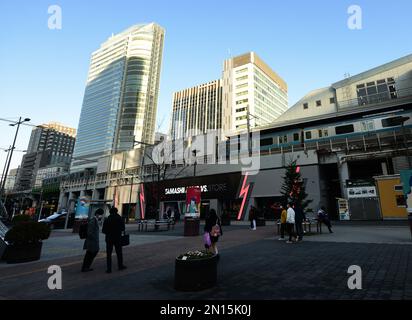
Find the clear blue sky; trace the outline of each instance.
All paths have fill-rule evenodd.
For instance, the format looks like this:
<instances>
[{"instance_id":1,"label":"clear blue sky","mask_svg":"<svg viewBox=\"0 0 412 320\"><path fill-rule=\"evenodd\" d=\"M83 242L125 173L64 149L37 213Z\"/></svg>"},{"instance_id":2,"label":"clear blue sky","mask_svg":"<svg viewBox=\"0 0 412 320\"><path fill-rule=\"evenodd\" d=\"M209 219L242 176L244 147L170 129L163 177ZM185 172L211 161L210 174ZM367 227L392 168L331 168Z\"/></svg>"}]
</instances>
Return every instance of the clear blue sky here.
<instances>
[{"instance_id":1,"label":"clear blue sky","mask_svg":"<svg viewBox=\"0 0 412 320\"><path fill-rule=\"evenodd\" d=\"M162 130L167 130L173 92L193 85L220 78L223 60L231 54L236 55L253 50L287 81L289 88L289 105L293 104L310 90L325 86L342 79L345 73L355 74L406 55L412 53L411 33L412 1L408 0L383 1L379 0L315 0L311 1L293 0L252 0L167 1L113 0L85 1L1 0L0 5L0 118L15 119L19 116L30 117L35 124L57 121L77 128L91 53L113 33L117 33L134 24L155 21L166 29L158 111L158 124L163 120ZM348 7L354 4L360 5L363 11L363 30L351 30L347 28ZM47 26L49 5L58 4L62 9L62 30L49 30ZM11 144L14 132L13 128L0 121L0 147L6 147ZM17 142L17 149L26 149L31 131L29 127L23 127ZM12 163L12 169L20 163L22 153L16 153ZM4 167L5 153L0 150L0 169Z\"/></svg>"}]
</instances>

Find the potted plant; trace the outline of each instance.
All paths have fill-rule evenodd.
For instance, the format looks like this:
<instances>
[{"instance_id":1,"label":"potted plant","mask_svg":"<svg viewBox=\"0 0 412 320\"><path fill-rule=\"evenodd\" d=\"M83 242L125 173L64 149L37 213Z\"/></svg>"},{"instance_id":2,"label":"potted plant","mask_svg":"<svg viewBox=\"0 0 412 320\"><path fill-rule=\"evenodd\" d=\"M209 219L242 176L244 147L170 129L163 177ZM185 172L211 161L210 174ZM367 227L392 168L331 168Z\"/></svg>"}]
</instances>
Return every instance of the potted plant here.
<instances>
[{"instance_id":1,"label":"potted plant","mask_svg":"<svg viewBox=\"0 0 412 320\"><path fill-rule=\"evenodd\" d=\"M176 290L185 291L198 291L213 287L217 281L217 267L218 257L213 253L206 251L190 251L177 256L175 263L175 279L174 285Z\"/></svg>"},{"instance_id":2,"label":"potted plant","mask_svg":"<svg viewBox=\"0 0 412 320\"><path fill-rule=\"evenodd\" d=\"M6 234L4 239L8 244L3 258L9 263L19 263L39 260L41 255L42 241L48 238L50 234L50 229L47 224L34 221L31 220L30 216L24 215L20 215L13 218L12 227Z\"/></svg>"}]
</instances>

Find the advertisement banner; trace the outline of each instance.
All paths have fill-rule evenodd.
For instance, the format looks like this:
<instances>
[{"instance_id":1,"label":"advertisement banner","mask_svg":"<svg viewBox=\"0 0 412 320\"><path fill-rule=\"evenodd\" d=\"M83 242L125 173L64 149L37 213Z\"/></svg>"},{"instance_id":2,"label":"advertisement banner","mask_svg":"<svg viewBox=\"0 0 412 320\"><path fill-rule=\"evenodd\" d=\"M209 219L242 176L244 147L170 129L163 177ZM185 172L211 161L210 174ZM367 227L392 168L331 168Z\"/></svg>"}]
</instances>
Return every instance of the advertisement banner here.
<instances>
[{"instance_id":1,"label":"advertisement banner","mask_svg":"<svg viewBox=\"0 0 412 320\"><path fill-rule=\"evenodd\" d=\"M90 198L85 196L86 197L80 197L77 201L77 203L75 215L75 219L87 219L88 217L90 205Z\"/></svg>"},{"instance_id":2,"label":"advertisement banner","mask_svg":"<svg viewBox=\"0 0 412 320\"><path fill-rule=\"evenodd\" d=\"M201 188L199 187L188 187L186 190L186 216L196 217L200 217L200 212L201 192Z\"/></svg>"},{"instance_id":3,"label":"advertisement banner","mask_svg":"<svg viewBox=\"0 0 412 320\"><path fill-rule=\"evenodd\" d=\"M344 221L346 220L350 220L349 208L348 204L348 200L341 198L337 198L338 203L339 219Z\"/></svg>"}]
</instances>

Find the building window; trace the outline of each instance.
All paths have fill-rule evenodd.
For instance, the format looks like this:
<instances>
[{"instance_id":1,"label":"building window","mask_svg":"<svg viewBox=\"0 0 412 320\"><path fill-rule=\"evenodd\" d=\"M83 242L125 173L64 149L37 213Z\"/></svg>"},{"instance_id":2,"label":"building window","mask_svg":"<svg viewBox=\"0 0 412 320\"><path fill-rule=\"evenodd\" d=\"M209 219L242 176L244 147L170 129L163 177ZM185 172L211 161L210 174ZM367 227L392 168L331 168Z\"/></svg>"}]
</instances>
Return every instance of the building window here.
<instances>
[{"instance_id":1,"label":"building window","mask_svg":"<svg viewBox=\"0 0 412 320\"><path fill-rule=\"evenodd\" d=\"M335 99L336 98L332 97L330 99L330 104L335 104Z\"/></svg>"},{"instance_id":2,"label":"building window","mask_svg":"<svg viewBox=\"0 0 412 320\"><path fill-rule=\"evenodd\" d=\"M382 124L382 127L386 128L387 127L391 127L398 126L402 125L402 118L401 116L398 116L394 117L388 118L381 120Z\"/></svg>"},{"instance_id":3,"label":"building window","mask_svg":"<svg viewBox=\"0 0 412 320\"><path fill-rule=\"evenodd\" d=\"M279 144L286 143L287 143L287 136L285 135L283 136L279 136Z\"/></svg>"},{"instance_id":4,"label":"building window","mask_svg":"<svg viewBox=\"0 0 412 320\"><path fill-rule=\"evenodd\" d=\"M312 138L311 131L306 131L305 134L305 139L311 139Z\"/></svg>"},{"instance_id":5,"label":"building window","mask_svg":"<svg viewBox=\"0 0 412 320\"><path fill-rule=\"evenodd\" d=\"M303 109L308 109L308 103L304 103L303 105Z\"/></svg>"},{"instance_id":6,"label":"building window","mask_svg":"<svg viewBox=\"0 0 412 320\"><path fill-rule=\"evenodd\" d=\"M394 191L399 192L403 192L403 185L395 185L394 187Z\"/></svg>"},{"instance_id":7,"label":"building window","mask_svg":"<svg viewBox=\"0 0 412 320\"><path fill-rule=\"evenodd\" d=\"M248 93L248 91L243 91L235 94L237 95L235 96L241 96L249 94Z\"/></svg>"},{"instance_id":8,"label":"building window","mask_svg":"<svg viewBox=\"0 0 412 320\"><path fill-rule=\"evenodd\" d=\"M294 141L299 141L299 133L294 133L293 136Z\"/></svg>"},{"instance_id":9,"label":"building window","mask_svg":"<svg viewBox=\"0 0 412 320\"><path fill-rule=\"evenodd\" d=\"M247 75L240 77L236 78L236 81L240 81L248 79L248 75Z\"/></svg>"},{"instance_id":10,"label":"building window","mask_svg":"<svg viewBox=\"0 0 412 320\"><path fill-rule=\"evenodd\" d=\"M343 134L350 133L354 132L354 128L353 124L349 124L351 125L344 125L336 127L335 126L335 131L336 135L337 135Z\"/></svg>"},{"instance_id":11,"label":"building window","mask_svg":"<svg viewBox=\"0 0 412 320\"><path fill-rule=\"evenodd\" d=\"M273 144L273 138L265 138L260 140L260 145L263 146L268 146Z\"/></svg>"},{"instance_id":12,"label":"building window","mask_svg":"<svg viewBox=\"0 0 412 320\"><path fill-rule=\"evenodd\" d=\"M316 102L316 106L319 107L322 105L321 102L321 100L317 100Z\"/></svg>"},{"instance_id":13,"label":"building window","mask_svg":"<svg viewBox=\"0 0 412 320\"><path fill-rule=\"evenodd\" d=\"M236 74L239 74L247 71L249 69L247 68L243 68L239 70L236 70Z\"/></svg>"}]
</instances>

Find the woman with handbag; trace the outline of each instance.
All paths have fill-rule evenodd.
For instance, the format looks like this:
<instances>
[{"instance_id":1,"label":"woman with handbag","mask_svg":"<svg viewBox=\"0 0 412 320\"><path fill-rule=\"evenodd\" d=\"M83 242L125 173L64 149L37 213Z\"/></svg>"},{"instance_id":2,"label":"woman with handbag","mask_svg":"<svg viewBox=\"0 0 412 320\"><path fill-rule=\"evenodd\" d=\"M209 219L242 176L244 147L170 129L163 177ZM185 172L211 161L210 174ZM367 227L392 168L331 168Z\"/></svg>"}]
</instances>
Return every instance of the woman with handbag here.
<instances>
[{"instance_id":1,"label":"woman with handbag","mask_svg":"<svg viewBox=\"0 0 412 320\"><path fill-rule=\"evenodd\" d=\"M118 265L118 269L121 270L127 269L126 268L123 263L122 244L122 239L125 240L121 233L125 232L125 225L123 220L118 213L118 209L114 207L110 208L110 215L104 220L102 231L106 236L105 240L106 240L107 266L106 273L111 273L112 266L111 259L112 252L114 247L116 252Z\"/></svg>"},{"instance_id":2,"label":"woman with handbag","mask_svg":"<svg viewBox=\"0 0 412 320\"><path fill-rule=\"evenodd\" d=\"M218 242L219 236L223 235L221 224L219 217L217 215L215 210L211 209L209 213L209 215L206 221L204 229L205 233L205 246L207 250L210 250L217 255L218 255L218 250L216 244Z\"/></svg>"}]
</instances>

